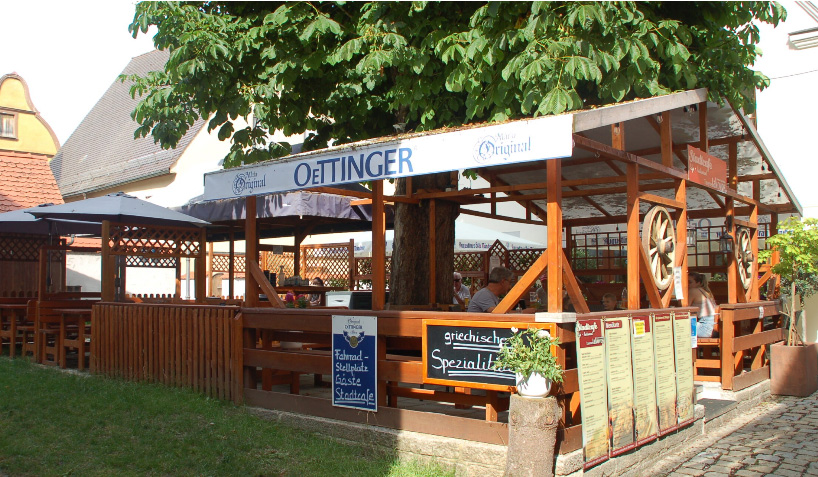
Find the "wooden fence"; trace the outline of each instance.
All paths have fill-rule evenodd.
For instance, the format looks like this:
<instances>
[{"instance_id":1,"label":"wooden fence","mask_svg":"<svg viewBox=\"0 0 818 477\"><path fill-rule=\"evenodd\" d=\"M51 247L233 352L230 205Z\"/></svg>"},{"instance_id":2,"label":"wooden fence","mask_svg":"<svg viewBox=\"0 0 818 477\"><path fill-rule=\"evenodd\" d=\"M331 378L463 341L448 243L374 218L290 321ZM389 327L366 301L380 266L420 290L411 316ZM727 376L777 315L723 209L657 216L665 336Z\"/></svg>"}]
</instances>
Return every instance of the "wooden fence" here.
<instances>
[{"instance_id":1,"label":"wooden fence","mask_svg":"<svg viewBox=\"0 0 818 477\"><path fill-rule=\"evenodd\" d=\"M771 345L784 339L787 331L783 328L783 318L780 301L767 301L762 302L721 305L717 324L718 338L698 338L698 345L701 355L695 360L694 371L695 380L720 382L724 390L740 390L770 378L769 354Z\"/></svg>"},{"instance_id":2,"label":"wooden fence","mask_svg":"<svg viewBox=\"0 0 818 477\"><path fill-rule=\"evenodd\" d=\"M233 339L238 334L234 330L238 307L224 306L161 304L104 303L94 306L92 320L91 357L90 362L91 372L137 381L145 381L190 388L213 397L230 400L237 400L232 384L237 381L234 370Z\"/></svg>"}]
</instances>

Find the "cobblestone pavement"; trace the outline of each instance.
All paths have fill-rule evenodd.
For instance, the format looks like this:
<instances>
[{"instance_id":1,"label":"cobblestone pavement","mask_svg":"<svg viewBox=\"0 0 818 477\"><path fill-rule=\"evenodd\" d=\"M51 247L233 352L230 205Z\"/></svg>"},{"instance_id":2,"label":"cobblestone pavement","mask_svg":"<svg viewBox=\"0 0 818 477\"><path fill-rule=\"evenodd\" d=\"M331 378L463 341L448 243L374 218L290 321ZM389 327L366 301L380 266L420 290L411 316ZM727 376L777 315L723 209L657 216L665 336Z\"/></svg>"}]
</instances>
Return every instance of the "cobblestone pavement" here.
<instances>
[{"instance_id":1,"label":"cobblestone pavement","mask_svg":"<svg viewBox=\"0 0 818 477\"><path fill-rule=\"evenodd\" d=\"M708 428L706 434L691 447L664 458L646 475L670 476L674 477L687 476L787 476L818 475L818 393L805 398L773 396L752 410L717 428Z\"/></svg>"}]
</instances>

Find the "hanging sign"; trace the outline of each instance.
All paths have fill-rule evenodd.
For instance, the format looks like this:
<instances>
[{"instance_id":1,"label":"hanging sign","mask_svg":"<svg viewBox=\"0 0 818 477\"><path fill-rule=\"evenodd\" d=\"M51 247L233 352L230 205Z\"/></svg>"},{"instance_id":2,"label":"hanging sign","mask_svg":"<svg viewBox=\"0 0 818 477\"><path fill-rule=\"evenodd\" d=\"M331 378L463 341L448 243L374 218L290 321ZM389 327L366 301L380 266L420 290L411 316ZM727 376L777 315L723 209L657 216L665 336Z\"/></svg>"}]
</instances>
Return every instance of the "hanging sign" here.
<instances>
[{"instance_id":1,"label":"hanging sign","mask_svg":"<svg viewBox=\"0 0 818 477\"><path fill-rule=\"evenodd\" d=\"M626 318L604 318L605 339L605 354L608 365L607 379L608 391L608 411L611 429L611 456L619 455L635 447L633 414L634 398L634 385L631 353L630 320Z\"/></svg>"},{"instance_id":2,"label":"hanging sign","mask_svg":"<svg viewBox=\"0 0 818 477\"><path fill-rule=\"evenodd\" d=\"M676 398L676 376L674 346L674 336L673 321L671 315L655 315L653 320L656 387L657 406L659 415L659 436L663 435L677 429ZM685 351L691 355L689 345Z\"/></svg>"},{"instance_id":3,"label":"hanging sign","mask_svg":"<svg viewBox=\"0 0 818 477\"><path fill-rule=\"evenodd\" d=\"M654 363L653 331L650 317L633 317L631 325L632 361L634 380L634 406L636 445L640 446L657 438L658 428L658 420L656 404L656 384Z\"/></svg>"},{"instance_id":4,"label":"hanging sign","mask_svg":"<svg viewBox=\"0 0 818 477\"><path fill-rule=\"evenodd\" d=\"M727 169L726 162L711 155L695 147L688 145L688 179L693 182L723 192L727 192Z\"/></svg>"},{"instance_id":5,"label":"hanging sign","mask_svg":"<svg viewBox=\"0 0 818 477\"><path fill-rule=\"evenodd\" d=\"M679 426L683 426L694 421L694 399L695 389L693 377L693 368L691 348L691 326L690 322L691 318L690 313L673 314L676 375L677 400L676 405Z\"/></svg>"},{"instance_id":6,"label":"hanging sign","mask_svg":"<svg viewBox=\"0 0 818 477\"><path fill-rule=\"evenodd\" d=\"M579 385L581 397L580 404L583 424L582 430L584 461L584 468L587 469L604 461L609 458L609 426L605 350L605 342L603 324L603 319L590 319L584 320L578 319L576 325L577 352Z\"/></svg>"},{"instance_id":7,"label":"hanging sign","mask_svg":"<svg viewBox=\"0 0 818 477\"><path fill-rule=\"evenodd\" d=\"M573 150L573 114L563 114L493 125L432 133L385 141L365 141L297 155L287 159L268 161L254 165L213 172L205 175L204 200L211 200L256 195L357 182L387 179L539 160L570 157Z\"/></svg>"},{"instance_id":8,"label":"hanging sign","mask_svg":"<svg viewBox=\"0 0 818 477\"><path fill-rule=\"evenodd\" d=\"M358 316L332 315L332 405L337 406L377 412L377 318L373 316Z\"/></svg>"}]
</instances>

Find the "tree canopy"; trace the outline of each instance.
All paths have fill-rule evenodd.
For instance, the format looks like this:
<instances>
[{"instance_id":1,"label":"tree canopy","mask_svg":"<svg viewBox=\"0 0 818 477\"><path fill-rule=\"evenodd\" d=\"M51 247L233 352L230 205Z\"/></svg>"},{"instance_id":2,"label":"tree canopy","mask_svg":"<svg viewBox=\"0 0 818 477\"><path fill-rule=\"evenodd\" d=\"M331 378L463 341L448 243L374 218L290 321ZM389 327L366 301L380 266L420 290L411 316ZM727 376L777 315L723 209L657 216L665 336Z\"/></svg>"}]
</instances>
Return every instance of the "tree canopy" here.
<instances>
[{"instance_id":1,"label":"tree canopy","mask_svg":"<svg viewBox=\"0 0 818 477\"><path fill-rule=\"evenodd\" d=\"M775 2L190 2L140 2L130 29L134 36L156 25L155 47L171 51L165 70L122 79L133 81L132 94L144 97L132 115L139 124L136 137L151 135L165 148L174 147L198 117L210 118L208 128L233 145L224 165L234 166L289 154L290 144L269 143L268 134L278 129L288 135L309 132L303 147L305 151L393 133L398 129L421 131L473 122L494 121L550 114L706 86L713 101L727 100L737 107L752 107L755 89L768 85L768 78L751 68L758 52L758 21L777 24L787 16L785 10ZM236 118L254 118L248 127L235 128Z\"/></svg>"}]
</instances>

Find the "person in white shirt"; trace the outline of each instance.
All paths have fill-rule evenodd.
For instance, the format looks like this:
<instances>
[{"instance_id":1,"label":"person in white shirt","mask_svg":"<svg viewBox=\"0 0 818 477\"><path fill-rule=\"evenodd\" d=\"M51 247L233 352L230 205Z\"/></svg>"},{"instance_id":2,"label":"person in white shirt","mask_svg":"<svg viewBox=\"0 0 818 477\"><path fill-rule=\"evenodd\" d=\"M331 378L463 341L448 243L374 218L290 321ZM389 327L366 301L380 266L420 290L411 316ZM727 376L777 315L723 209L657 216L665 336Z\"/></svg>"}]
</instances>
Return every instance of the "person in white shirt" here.
<instances>
[{"instance_id":1,"label":"person in white shirt","mask_svg":"<svg viewBox=\"0 0 818 477\"><path fill-rule=\"evenodd\" d=\"M453 304L459 304L465 311L466 300L471 299L471 294L468 287L464 286L462 282L462 276L459 272L454 272L453 279L454 283L453 294Z\"/></svg>"}]
</instances>

